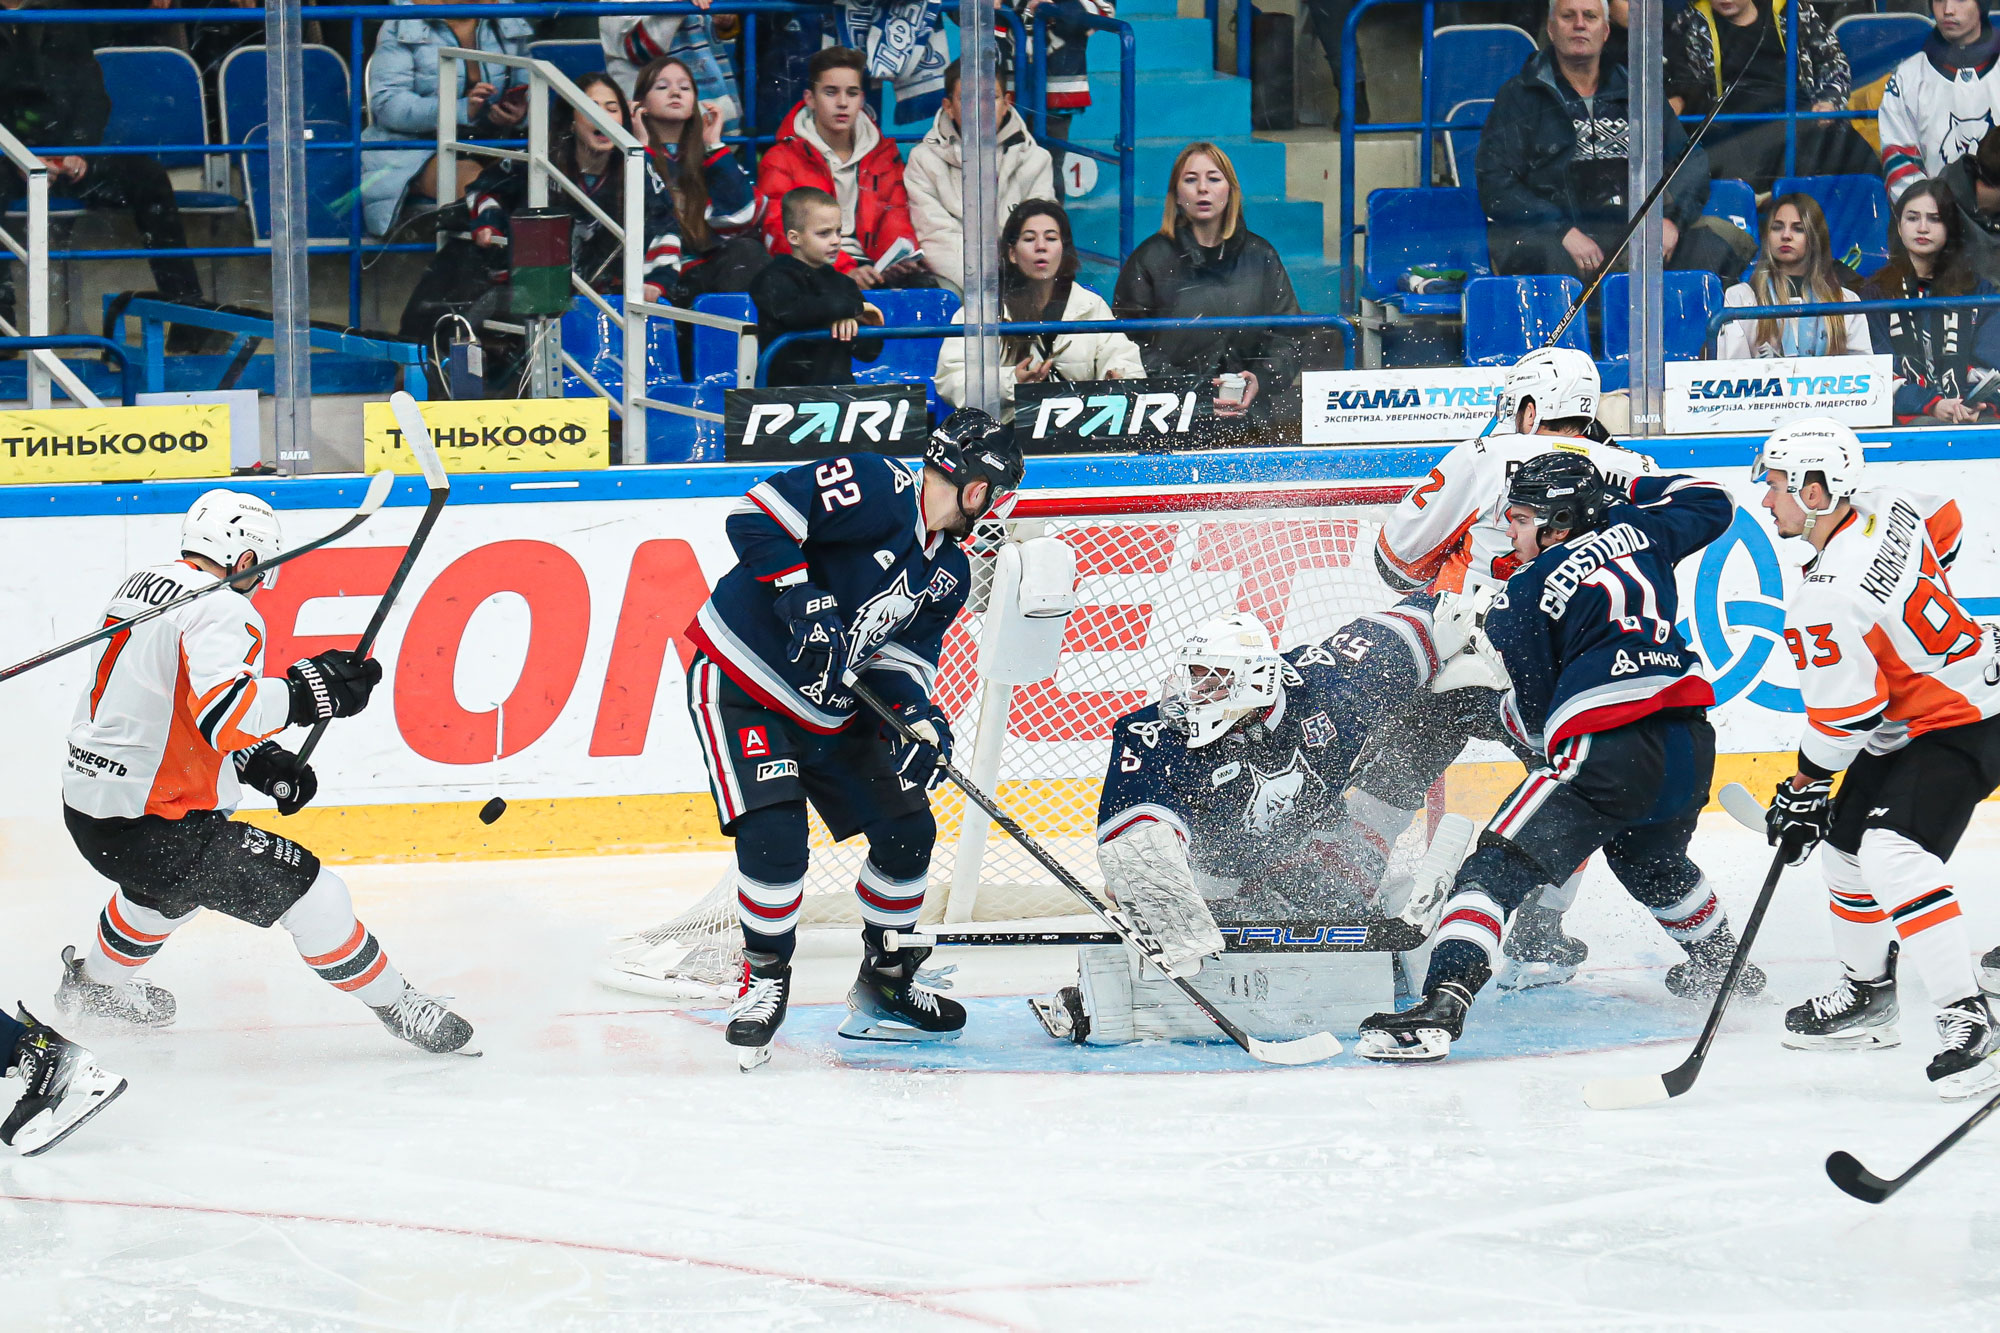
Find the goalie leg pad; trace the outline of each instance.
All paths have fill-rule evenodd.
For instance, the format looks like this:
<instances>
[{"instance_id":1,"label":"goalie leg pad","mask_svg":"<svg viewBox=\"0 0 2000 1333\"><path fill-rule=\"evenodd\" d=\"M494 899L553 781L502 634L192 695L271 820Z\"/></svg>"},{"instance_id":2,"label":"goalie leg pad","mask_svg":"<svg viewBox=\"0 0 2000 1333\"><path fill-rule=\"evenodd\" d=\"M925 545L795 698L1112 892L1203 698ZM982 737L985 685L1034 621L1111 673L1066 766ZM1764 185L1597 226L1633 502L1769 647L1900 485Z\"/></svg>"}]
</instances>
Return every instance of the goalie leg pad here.
<instances>
[{"instance_id":1,"label":"goalie leg pad","mask_svg":"<svg viewBox=\"0 0 2000 1333\"><path fill-rule=\"evenodd\" d=\"M1204 961L1193 983L1230 1018L1259 1039L1282 1040L1325 1030L1352 1030L1366 1015L1391 1006L1394 989L1391 954L1382 952L1246 953L1233 951ZM1213 1022L1158 971L1120 944L1079 947L1079 996L1088 1026L1084 1040L1090 1045L1111 1045L1150 1040L1209 1042L1227 1040Z\"/></svg>"}]
</instances>

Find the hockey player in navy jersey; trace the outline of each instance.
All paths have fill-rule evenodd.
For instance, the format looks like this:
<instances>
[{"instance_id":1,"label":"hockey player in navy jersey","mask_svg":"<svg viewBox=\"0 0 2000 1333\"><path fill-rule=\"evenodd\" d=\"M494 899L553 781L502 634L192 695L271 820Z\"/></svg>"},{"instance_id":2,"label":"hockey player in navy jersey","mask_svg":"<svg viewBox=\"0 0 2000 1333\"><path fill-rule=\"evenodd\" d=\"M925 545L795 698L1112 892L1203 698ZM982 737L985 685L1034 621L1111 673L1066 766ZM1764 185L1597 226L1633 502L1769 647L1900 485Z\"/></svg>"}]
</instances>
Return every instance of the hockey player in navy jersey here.
<instances>
[{"instance_id":1,"label":"hockey player in navy jersey","mask_svg":"<svg viewBox=\"0 0 2000 1333\"><path fill-rule=\"evenodd\" d=\"M865 833L870 848L855 887L863 920L864 958L841 1034L871 1040L953 1039L964 1024L964 1008L921 984L917 970L930 950L885 948L884 931L911 929L923 905L936 829L926 796L951 750L951 728L931 697L944 636L966 600L970 568L960 545L978 519L1008 504L1025 468L1010 433L979 409L959 409L932 434L921 470L876 453L835 457L779 472L754 486L725 523L739 561L719 582L688 632L699 648L688 674L689 707L706 761L722 831L736 840L738 912L745 940L742 990L730 1011L725 1035L747 1070L764 1062L787 1007L795 937L808 861L808 800L838 840ZM844 687L847 671L857 671L928 744L903 744Z\"/></svg>"},{"instance_id":2,"label":"hockey player in navy jersey","mask_svg":"<svg viewBox=\"0 0 2000 1333\"><path fill-rule=\"evenodd\" d=\"M1690 956L1668 972L1668 988L1681 996L1715 993L1735 951L1735 936L1687 849L1711 782L1715 739L1705 711L1715 700L1699 659L1678 633L1675 564L1724 534L1735 509L1722 487L1687 476L1640 476L1623 489L1609 487L1587 458L1554 452L1524 462L1508 484L1506 516L1522 564L1486 617L1485 631L1512 681L1502 707L1510 729L1548 759L1504 801L1457 877L1434 940L1422 1001L1404 1012L1373 1015L1361 1025L1357 1053L1374 1060L1424 1062L1445 1058L1474 997L1490 977L1506 920L1537 885L1559 878L1601 847L1613 872ZM1747 967L1738 986L1747 995L1763 988L1762 972Z\"/></svg>"}]
</instances>

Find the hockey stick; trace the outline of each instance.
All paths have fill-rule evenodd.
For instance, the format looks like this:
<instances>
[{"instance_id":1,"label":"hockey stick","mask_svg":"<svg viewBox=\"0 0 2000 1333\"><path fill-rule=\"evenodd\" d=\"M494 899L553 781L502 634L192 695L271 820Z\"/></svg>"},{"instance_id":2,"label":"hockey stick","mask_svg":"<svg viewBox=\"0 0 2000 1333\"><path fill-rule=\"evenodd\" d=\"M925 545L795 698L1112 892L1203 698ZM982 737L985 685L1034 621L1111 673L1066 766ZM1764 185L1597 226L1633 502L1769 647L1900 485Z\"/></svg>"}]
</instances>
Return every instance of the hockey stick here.
<instances>
[{"instance_id":1,"label":"hockey stick","mask_svg":"<svg viewBox=\"0 0 2000 1333\"><path fill-rule=\"evenodd\" d=\"M1264 1063L1294 1065L1316 1063L1340 1054L1342 1047L1333 1034L1323 1031L1292 1041L1268 1042L1249 1036L1189 982L1165 968L1161 947L1149 936L1142 934L1121 910L1106 903L1063 866L964 773L942 757L939 764L949 780L1115 932L1118 939L1150 961L1220 1029L1251 1056ZM844 685L873 710L906 742L924 743L873 689L859 680L853 669L843 673Z\"/></svg>"},{"instance_id":2,"label":"hockey stick","mask_svg":"<svg viewBox=\"0 0 2000 1333\"><path fill-rule=\"evenodd\" d=\"M428 502L415 533L354 650L363 658L368 656L394 602L449 497L450 483L415 399L405 391L392 393L389 404L404 437L420 468L429 490ZM328 726L327 718L316 723L297 753L301 764L309 759Z\"/></svg>"},{"instance_id":3,"label":"hockey stick","mask_svg":"<svg viewBox=\"0 0 2000 1333\"><path fill-rule=\"evenodd\" d=\"M1662 1075L1597 1079L1584 1086L1585 1104L1595 1110L1628 1109L1663 1102L1685 1093L1696 1082L1725 1010L1749 957L1749 952L1787 862L1785 850L1781 847L1774 857L1758 897L1740 935L1736 949L1706 1023L1691 1054L1679 1066ZM1762 833L1765 828L1764 809L1745 788L1732 782L1723 789L1719 798L1726 812L1744 826Z\"/></svg>"},{"instance_id":4,"label":"hockey stick","mask_svg":"<svg viewBox=\"0 0 2000 1333\"><path fill-rule=\"evenodd\" d=\"M1835 1185L1850 1196L1871 1204L1879 1204L1902 1187L1966 1136L2000 1107L2000 1095L1990 1099L1907 1170L1892 1179L1884 1179L1871 1172L1849 1153L1837 1151L1829 1155L1825 1164L1826 1173Z\"/></svg>"},{"instance_id":5,"label":"hockey stick","mask_svg":"<svg viewBox=\"0 0 2000 1333\"><path fill-rule=\"evenodd\" d=\"M0 683L158 617L231 584L253 578L336 541L355 530L378 510L385 501L395 478L390 470L382 470L371 478L361 504L350 518L333 531L320 538L181 595L128 618L108 623L91 632L0 671Z\"/></svg>"},{"instance_id":6,"label":"hockey stick","mask_svg":"<svg viewBox=\"0 0 2000 1333\"><path fill-rule=\"evenodd\" d=\"M1422 946L1424 936L1418 928L1399 920L1324 922L1300 919L1289 921L1218 921L1226 952L1269 953L1332 953L1399 952ZM960 930L946 927L927 932L886 932L887 946L937 947L952 946L1063 946L1119 943L1119 936L1107 930Z\"/></svg>"}]
</instances>

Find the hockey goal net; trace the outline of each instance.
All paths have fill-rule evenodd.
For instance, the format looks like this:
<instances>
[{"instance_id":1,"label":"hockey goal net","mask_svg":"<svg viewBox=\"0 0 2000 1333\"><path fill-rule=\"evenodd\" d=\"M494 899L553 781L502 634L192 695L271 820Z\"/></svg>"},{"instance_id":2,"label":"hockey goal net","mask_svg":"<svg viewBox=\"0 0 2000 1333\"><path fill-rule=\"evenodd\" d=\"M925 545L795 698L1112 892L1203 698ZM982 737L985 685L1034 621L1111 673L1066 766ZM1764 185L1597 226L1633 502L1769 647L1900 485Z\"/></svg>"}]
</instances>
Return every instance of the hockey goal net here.
<instances>
[{"instance_id":1,"label":"hockey goal net","mask_svg":"<svg viewBox=\"0 0 2000 1333\"><path fill-rule=\"evenodd\" d=\"M1407 489L1390 485L1178 490L1166 494L1043 492L1023 497L1004 524L988 525L970 550L974 584L965 611L947 636L940 664L938 701L953 721L957 763L1086 884L1101 888L1094 837L1108 742L1115 719L1155 699L1178 645L1210 617L1240 610L1257 614L1285 650L1325 637L1354 616L1397 600L1375 572L1373 552L1381 521ZM939 828L924 919L927 923L1038 921L1084 913L1082 905L948 783L931 797ZM1065 630L1059 668L1052 678L1030 685L985 685L977 667L998 542L1052 536L1070 545L1077 556L1078 605ZM616 987L659 996L702 998L733 975L739 946L733 875L726 875L707 896L672 920L616 940L599 979ZM866 849L865 838L836 845L815 814L802 925L848 925L860 921L853 886Z\"/></svg>"}]
</instances>

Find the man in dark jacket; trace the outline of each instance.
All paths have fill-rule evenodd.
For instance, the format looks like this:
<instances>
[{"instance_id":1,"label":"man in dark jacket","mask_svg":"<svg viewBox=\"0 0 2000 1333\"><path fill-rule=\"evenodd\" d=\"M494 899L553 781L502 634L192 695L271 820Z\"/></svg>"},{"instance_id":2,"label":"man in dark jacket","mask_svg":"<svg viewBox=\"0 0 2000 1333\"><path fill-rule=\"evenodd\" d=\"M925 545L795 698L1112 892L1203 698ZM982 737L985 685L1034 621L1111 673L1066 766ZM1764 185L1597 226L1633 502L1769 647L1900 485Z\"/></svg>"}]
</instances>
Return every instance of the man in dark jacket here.
<instances>
[{"instance_id":1,"label":"man in dark jacket","mask_svg":"<svg viewBox=\"0 0 2000 1333\"><path fill-rule=\"evenodd\" d=\"M96 24L0 24L0 122L49 166L51 196L72 199L88 207L129 210L148 250L184 250L186 241L171 182L164 168L152 157L128 155L82 157L64 150L100 145L111 105L94 52ZM194 264L186 258L162 256L150 261L156 287L168 300L201 299L201 289ZM169 351L193 350L205 340L205 330L177 324L170 333ZM11 274L0 280L0 317L14 321L14 297ZM10 10L28 7L28 0L0 0Z\"/></svg>"},{"instance_id":2,"label":"man in dark jacket","mask_svg":"<svg viewBox=\"0 0 2000 1333\"><path fill-rule=\"evenodd\" d=\"M1939 176L1949 188L1959 213L1965 259L1977 276L2000 287L2000 127L1988 129L1975 149L1945 167Z\"/></svg>"},{"instance_id":3,"label":"man in dark jacket","mask_svg":"<svg viewBox=\"0 0 2000 1333\"><path fill-rule=\"evenodd\" d=\"M1489 222L1489 245L1495 271L1504 274L1567 274L1587 282L1605 263L1629 217L1627 75L1625 65L1602 58L1610 30L1602 0L1554 0L1547 22L1548 47L1536 53L1498 93L1480 140L1476 166L1478 190ZM1744 262L1721 235L1698 225L1711 180L1705 156L1698 147L1662 197L1666 268L1710 270L1733 282ZM1670 116L1665 127L1665 162L1674 162L1687 142L1682 126Z\"/></svg>"}]
</instances>

